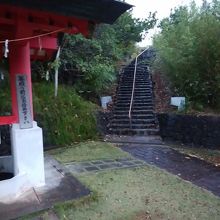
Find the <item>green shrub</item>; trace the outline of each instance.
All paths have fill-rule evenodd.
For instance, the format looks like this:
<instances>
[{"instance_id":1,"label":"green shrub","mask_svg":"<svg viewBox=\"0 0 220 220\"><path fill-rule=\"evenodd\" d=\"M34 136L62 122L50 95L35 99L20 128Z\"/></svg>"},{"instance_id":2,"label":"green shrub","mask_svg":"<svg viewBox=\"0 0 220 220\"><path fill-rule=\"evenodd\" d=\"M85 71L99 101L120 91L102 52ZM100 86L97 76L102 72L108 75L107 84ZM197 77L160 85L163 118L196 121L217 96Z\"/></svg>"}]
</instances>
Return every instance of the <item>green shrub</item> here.
<instances>
[{"instance_id":1,"label":"green shrub","mask_svg":"<svg viewBox=\"0 0 220 220\"><path fill-rule=\"evenodd\" d=\"M11 101L10 90L10 86L8 80L8 76L9 75L5 76L5 80L0 80L0 115L3 115L4 116L11 113Z\"/></svg>"},{"instance_id":2,"label":"green shrub","mask_svg":"<svg viewBox=\"0 0 220 220\"><path fill-rule=\"evenodd\" d=\"M97 136L96 122L95 115L96 106L93 104L84 100L76 94L73 88L61 86L59 88L59 93L57 98L54 98L54 89L52 84L41 83L39 84L34 84L33 89L34 105L35 113L35 117L39 124L43 128L44 134L44 140L46 144L63 145L67 145L73 142L83 141L81 140L95 139Z\"/></svg>"},{"instance_id":3,"label":"green shrub","mask_svg":"<svg viewBox=\"0 0 220 220\"><path fill-rule=\"evenodd\" d=\"M166 73L172 82L173 88L178 95L185 96L196 106L219 108L220 98L220 43L219 39L220 33L220 21L219 17L220 11L220 3L214 0L210 5L205 2L201 8L197 8L193 2L190 7L180 7L174 10L170 15L170 17L163 20L160 25L162 32L154 38L154 45L158 52L158 56L156 65Z\"/></svg>"},{"instance_id":4,"label":"green shrub","mask_svg":"<svg viewBox=\"0 0 220 220\"><path fill-rule=\"evenodd\" d=\"M105 24L100 24L96 26L93 34L93 38L85 38L81 35L65 35L64 42L61 52L61 59L60 77L67 76L66 71L73 71L75 75L79 77L74 80L74 86L77 91L81 90L93 92L93 94L100 95L113 84L116 78L118 63L123 59L130 58L132 54L136 52L135 44L143 39L145 33L154 26L156 22L155 13L150 13L148 17L142 20L133 18L131 12L125 12L113 25ZM63 75L61 70L65 70Z\"/></svg>"}]
</instances>

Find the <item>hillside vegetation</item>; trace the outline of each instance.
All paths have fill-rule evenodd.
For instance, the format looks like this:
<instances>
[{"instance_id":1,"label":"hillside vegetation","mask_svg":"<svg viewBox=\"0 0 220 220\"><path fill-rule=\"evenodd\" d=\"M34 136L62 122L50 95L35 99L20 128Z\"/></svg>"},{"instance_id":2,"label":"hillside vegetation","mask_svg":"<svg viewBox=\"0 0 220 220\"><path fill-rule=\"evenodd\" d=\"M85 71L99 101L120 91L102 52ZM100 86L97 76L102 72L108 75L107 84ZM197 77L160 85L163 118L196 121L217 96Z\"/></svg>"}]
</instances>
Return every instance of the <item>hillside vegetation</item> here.
<instances>
[{"instance_id":1,"label":"hillside vegetation","mask_svg":"<svg viewBox=\"0 0 220 220\"><path fill-rule=\"evenodd\" d=\"M59 96L56 98L54 98L54 90L52 84L39 83L34 85L34 97L34 101L35 117L39 124L44 130L44 140L46 144L55 145L67 145L72 143L86 140L91 139L96 139L97 137L96 120L95 113L97 109L96 105L90 102L84 100L78 95L76 93L73 88L65 86L60 86L59 91Z\"/></svg>"},{"instance_id":2,"label":"hillside vegetation","mask_svg":"<svg viewBox=\"0 0 220 220\"><path fill-rule=\"evenodd\" d=\"M175 94L181 96L187 96L188 104L199 110L203 110L205 108L220 109L220 43L219 39L220 33L220 1L214 0L209 4L204 0L202 7L198 8L193 1L190 6L191 7L182 6L172 11L169 17L161 21L160 26L162 32L154 37L154 47L156 48L158 56L155 65L157 70L159 69L161 72L166 74L171 82Z\"/></svg>"},{"instance_id":3,"label":"hillside vegetation","mask_svg":"<svg viewBox=\"0 0 220 220\"><path fill-rule=\"evenodd\" d=\"M99 96L109 88L116 79L116 75L121 63L132 58L138 51L136 43L141 41L149 29L153 28L156 23L155 13L150 13L146 19L142 19L133 18L131 12L125 12L113 25L103 24L97 25L93 31L92 37L86 38L81 35L65 35L61 45L61 56L59 62L59 77L60 83L66 84L74 86L75 90L86 97L91 96ZM50 75L50 80L53 81L54 73L51 63L38 63L34 66L33 71L35 80L40 81L46 78L47 69L49 69Z\"/></svg>"},{"instance_id":4,"label":"hillside vegetation","mask_svg":"<svg viewBox=\"0 0 220 220\"><path fill-rule=\"evenodd\" d=\"M125 12L113 25L101 24L97 25L90 38L85 38L81 35L64 35L61 45L61 57L55 61L44 62L33 62L32 69L33 93L34 109L35 119L43 129L45 143L49 145L68 145L73 142L77 142L92 139L96 139L98 135L96 125L96 119L95 115L98 108L96 104L101 94L111 87L112 83L116 80L117 68L124 59L129 59L136 50L135 43L141 41L145 33L156 24L155 14L151 14L145 19L141 20L132 17L131 12ZM0 80L0 115L7 115L11 112L8 73L8 63L6 58L0 65L5 67L5 80ZM59 87L58 96L54 99L54 75L56 68L59 68ZM93 100L93 103L87 100Z\"/></svg>"}]
</instances>

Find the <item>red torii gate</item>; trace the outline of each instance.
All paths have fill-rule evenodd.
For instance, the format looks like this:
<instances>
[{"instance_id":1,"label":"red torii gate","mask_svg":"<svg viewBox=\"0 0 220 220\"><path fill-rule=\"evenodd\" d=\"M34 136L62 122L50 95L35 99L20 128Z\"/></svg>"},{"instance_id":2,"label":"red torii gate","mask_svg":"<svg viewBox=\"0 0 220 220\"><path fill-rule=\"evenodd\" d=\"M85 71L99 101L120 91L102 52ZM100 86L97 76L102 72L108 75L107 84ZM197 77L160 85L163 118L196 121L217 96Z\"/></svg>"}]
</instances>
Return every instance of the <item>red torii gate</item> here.
<instances>
[{"instance_id":1,"label":"red torii gate","mask_svg":"<svg viewBox=\"0 0 220 220\"><path fill-rule=\"evenodd\" d=\"M13 164L13 168L14 178L6 181L0 181L0 198L12 196L18 193L21 189L40 186L44 184L44 171L43 148L42 131L33 120L32 92L31 73L31 60L49 60L58 48L57 39L59 33L82 34L86 37L90 35L90 29L97 23L103 22L112 24L123 12L132 7L124 2L113 0L47 0L43 1L37 0L0 0L0 60L4 56L9 58L9 69L11 93L12 105L12 116L0 116L0 125L12 125L11 130L11 134L13 153L12 157L4 158L0 158L0 167L11 167L9 163ZM27 180L30 184L25 186Z\"/></svg>"},{"instance_id":2,"label":"red torii gate","mask_svg":"<svg viewBox=\"0 0 220 220\"><path fill-rule=\"evenodd\" d=\"M12 103L12 116L0 116L0 125L19 123L19 118L16 88L16 74L25 74L27 78L31 109L33 117L32 95L30 60L49 60L57 49L57 37L58 33L63 32L74 34L80 33L87 37L92 26L94 26L96 22L103 22L112 23L122 13L132 6L121 2L108 0L93 1L85 0L71 0L73 1L66 0L62 1L62 8L60 2L56 1L44 1L44 2L37 0L29 1L25 0L17 2L16 0L9 0L5 1L0 1L0 42L3 46L8 42L9 53L10 79ZM71 11L68 4L75 8ZM0 54L3 54L2 47L0 47ZM69 16L64 16L65 13Z\"/></svg>"}]
</instances>

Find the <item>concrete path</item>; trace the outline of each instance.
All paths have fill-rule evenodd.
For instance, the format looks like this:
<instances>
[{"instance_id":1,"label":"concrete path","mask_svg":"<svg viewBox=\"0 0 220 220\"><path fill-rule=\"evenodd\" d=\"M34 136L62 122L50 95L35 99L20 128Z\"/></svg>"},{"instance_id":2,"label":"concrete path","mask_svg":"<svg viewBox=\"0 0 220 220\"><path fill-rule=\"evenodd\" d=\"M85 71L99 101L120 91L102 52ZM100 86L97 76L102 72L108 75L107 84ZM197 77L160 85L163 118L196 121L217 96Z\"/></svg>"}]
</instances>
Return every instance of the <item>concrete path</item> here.
<instances>
[{"instance_id":1,"label":"concrete path","mask_svg":"<svg viewBox=\"0 0 220 220\"><path fill-rule=\"evenodd\" d=\"M113 159L103 160L92 161L84 162L76 163L78 162L71 163L66 165L66 167L70 172L75 173L80 173L97 172L114 169L130 168L142 166L146 165L146 163L144 161L135 159L136 158L123 158L114 160Z\"/></svg>"},{"instance_id":2,"label":"concrete path","mask_svg":"<svg viewBox=\"0 0 220 220\"><path fill-rule=\"evenodd\" d=\"M20 196L16 198L12 201L5 203L4 201L0 201L0 220L14 219L31 213L50 208L57 203L75 199L87 195L91 192L86 188L77 180L72 176L67 169L50 156L45 156L45 168L46 184L44 187L29 189L31 190L27 191Z\"/></svg>"},{"instance_id":3,"label":"concrete path","mask_svg":"<svg viewBox=\"0 0 220 220\"><path fill-rule=\"evenodd\" d=\"M154 165L180 177L185 180L189 181L198 186L211 191L214 195L220 196L220 167L217 167L211 164L197 158L182 154L172 149L167 146L148 144L143 145L137 144L122 144L121 147L124 151L129 152L133 156L146 162L146 163Z\"/></svg>"}]
</instances>

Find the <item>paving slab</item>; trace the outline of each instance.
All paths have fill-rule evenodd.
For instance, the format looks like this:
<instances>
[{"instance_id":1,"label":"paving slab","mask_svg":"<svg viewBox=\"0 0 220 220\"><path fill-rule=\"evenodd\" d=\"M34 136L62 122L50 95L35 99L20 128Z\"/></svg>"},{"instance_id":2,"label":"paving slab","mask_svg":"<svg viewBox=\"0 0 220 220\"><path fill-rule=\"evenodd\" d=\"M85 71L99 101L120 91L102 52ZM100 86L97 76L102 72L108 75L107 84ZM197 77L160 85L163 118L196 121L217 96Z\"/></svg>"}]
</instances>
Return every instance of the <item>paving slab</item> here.
<instances>
[{"instance_id":1,"label":"paving slab","mask_svg":"<svg viewBox=\"0 0 220 220\"><path fill-rule=\"evenodd\" d=\"M149 164L154 165L180 177L185 180L189 181L198 186L208 190L214 194L220 197L220 167L217 167L205 161L188 155L182 154L177 151L172 149L167 146L163 146L147 144L146 145L132 144L122 144L120 148L129 153L133 156L144 161Z\"/></svg>"},{"instance_id":2,"label":"paving slab","mask_svg":"<svg viewBox=\"0 0 220 220\"><path fill-rule=\"evenodd\" d=\"M46 185L42 187L36 188L32 188L13 200L6 203L4 201L0 201L0 219L3 220L14 219L31 213L50 208L57 203L75 199L87 195L91 192L84 186L74 177L72 175L67 169L50 156L45 156L45 167Z\"/></svg>"},{"instance_id":3,"label":"paving slab","mask_svg":"<svg viewBox=\"0 0 220 220\"><path fill-rule=\"evenodd\" d=\"M83 173L94 172L98 172L107 170L118 169L129 168L138 167L146 165L146 163L141 160L137 160L136 158L121 158L119 159L110 159L94 161L82 162L75 162L66 164L66 167L70 172L78 174ZM86 163L89 166L85 166Z\"/></svg>"}]
</instances>

